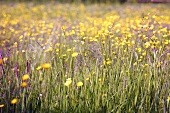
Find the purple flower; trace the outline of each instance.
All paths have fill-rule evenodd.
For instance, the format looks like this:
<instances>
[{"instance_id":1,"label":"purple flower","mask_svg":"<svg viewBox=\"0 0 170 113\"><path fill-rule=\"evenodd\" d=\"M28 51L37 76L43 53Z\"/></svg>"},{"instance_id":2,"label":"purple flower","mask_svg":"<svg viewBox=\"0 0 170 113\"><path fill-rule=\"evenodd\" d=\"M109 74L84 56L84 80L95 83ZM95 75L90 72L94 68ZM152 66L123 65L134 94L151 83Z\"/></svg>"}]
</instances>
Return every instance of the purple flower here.
<instances>
[{"instance_id":1,"label":"purple flower","mask_svg":"<svg viewBox=\"0 0 170 113\"><path fill-rule=\"evenodd\" d=\"M14 72L17 79L18 79L19 74L18 69L18 63L16 63L14 67Z\"/></svg>"},{"instance_id":2,"label":"purple flower","mask_svg":"<svg viewBox=\"0 0 170 113\"><path fill-rule=\"evenodd\" d=\"M31 72L30 71L30 61L28 59L26 65L27 73Z\"/></svg>"}]
</instances>

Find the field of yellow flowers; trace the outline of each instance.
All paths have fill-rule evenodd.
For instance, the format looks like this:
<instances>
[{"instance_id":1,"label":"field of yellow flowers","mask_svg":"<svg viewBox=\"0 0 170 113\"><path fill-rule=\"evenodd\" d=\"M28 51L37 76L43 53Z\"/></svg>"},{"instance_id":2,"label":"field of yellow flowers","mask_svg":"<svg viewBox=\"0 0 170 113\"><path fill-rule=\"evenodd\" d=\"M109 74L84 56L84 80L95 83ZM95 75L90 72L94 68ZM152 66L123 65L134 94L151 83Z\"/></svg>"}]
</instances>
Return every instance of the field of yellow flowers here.
<instances>
[{"instance_id":1,"label":"field of yellow flowers","mask_svg":"<svg viewBox=\"0 0 170 113\"><path fill-rule=\"evenodd\" d=\"M112 5L106 4L80 5L72 4L62 4L53 2L45 4L23 3L6 3L0 4L0 113L91 113L163 113L170 111L170 12L170 7L165 4L126 4L122 5L116 4Z\"/></svg>"}]
</instances>

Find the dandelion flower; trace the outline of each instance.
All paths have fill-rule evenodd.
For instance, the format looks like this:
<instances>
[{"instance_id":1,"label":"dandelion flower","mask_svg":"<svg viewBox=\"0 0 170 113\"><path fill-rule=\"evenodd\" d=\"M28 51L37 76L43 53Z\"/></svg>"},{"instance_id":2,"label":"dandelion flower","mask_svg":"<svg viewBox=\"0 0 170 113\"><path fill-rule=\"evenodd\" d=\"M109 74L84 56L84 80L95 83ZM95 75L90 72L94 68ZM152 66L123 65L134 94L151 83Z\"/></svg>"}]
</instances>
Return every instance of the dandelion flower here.
<instances>
[{"instance_id":1,"label":"dandelion flower","mask_svg":"<svg viewBox=\"0 0 170 113\"><path fill-rule=\"evenodd\" d=\"M51 64L47 63L43 64L40 66L45 69L47 69L51 67Z\"/></svg>"},{"instance_id":2,"label":"dandelion flower","mask_svg":"<svg viewBox=\"0 0 170 113\"><path fill-rule=\"evenodd\" d=\"M76 52L75 51L72 55L72 57L74 57L78 56L78 53Z\"/></svg>"},{"instance_id":3,"label":"dandelion flower","mask_svg":"<svg viewBox=\"0 0 170 113\"><path fill-rule=\"evenodd\" d=\"M26 82L22 82L21 85L22 87L26 87L27 85L27 83Z\"/></svg>"},{"instance_id":4,"label":"dandelion flower","mask_svg":"<svg viewBox=\"0 0 170 113\"><path fill-rule=\"evenodd\" d=\"M4 104L0 104L0 108L4 107Z\"/></svg>"},{"instance_id":5,"label":"dandelion flower","mask_svg":"<svg viewBox=\"0 0 170 113\"><path fill-rule=\"evenodd\" d=\"M16 104L18 100L19 99L15 98L11 101L11 104Z\"/></svg>"},{"instance_id":6,"label":"dandelion flower","mask_svg":"<svg viewBox=\"0 0 170 113\"><path fill-rule=\"evenodd\" d=\"M22 80L28 80L29 79L29 75L27 74L26 74L22 76Z\"/></svg>"},{"instance_id":7,"label":"dandelion flower","mask_svg":"<svg viewBox=\"0 0 170 113\"><path fill-rule=\"evenodd\" d=\"M43 69L41 68L43 67L39 66L35 69L38 70Z\"/></svg>"},{"instance_id":8,"label":"dandelion flower","mask_svg":"<svg viewBox=\"0 0 170 113\"><path fill-rule=\"evenodd\" d=\"M83 83L82 82L78 82L77 85L78 87L83 86Z\"/></svg>"}]
</instances>

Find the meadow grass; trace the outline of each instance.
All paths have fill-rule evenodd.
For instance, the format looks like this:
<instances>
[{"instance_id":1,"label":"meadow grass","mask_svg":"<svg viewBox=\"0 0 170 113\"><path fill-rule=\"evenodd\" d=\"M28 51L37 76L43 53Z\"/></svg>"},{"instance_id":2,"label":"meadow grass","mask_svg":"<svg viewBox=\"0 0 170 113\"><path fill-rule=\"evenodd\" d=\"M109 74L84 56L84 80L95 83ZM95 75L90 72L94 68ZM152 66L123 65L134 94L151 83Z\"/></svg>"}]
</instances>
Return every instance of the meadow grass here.
<instances>
[{"instance_id":1,"label":"meadow grass","mask_svg":"<svg viewBox=\"0 0 170 113\"><path fill-rule=\"evenodd\" d=\"M0 112L3 113L35 113L99 113L163 113L170 111L170 59L170 7L165 4L133 4L117 5L95 4L91 5L61 4L53 2L46 4L22 3L6 4L4 3L0 5L0 95Z\"/></svg>"}]
</instances>

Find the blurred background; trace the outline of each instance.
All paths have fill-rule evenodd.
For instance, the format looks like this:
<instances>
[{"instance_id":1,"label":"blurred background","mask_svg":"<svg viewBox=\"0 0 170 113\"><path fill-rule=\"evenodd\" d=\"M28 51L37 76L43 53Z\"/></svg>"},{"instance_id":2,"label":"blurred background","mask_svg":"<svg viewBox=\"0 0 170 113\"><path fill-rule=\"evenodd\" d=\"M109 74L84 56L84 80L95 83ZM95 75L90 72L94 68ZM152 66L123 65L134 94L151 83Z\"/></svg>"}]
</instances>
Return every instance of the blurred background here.
<instances>
[{"instance_id":1,"label":"blurred background","mask_svg":"<svg viewBox=\"0 0 170 113\"><path fill-rule=\"evenodd\" d=\"M54 1L64 3L119 3L117 2L122 3L128 2L133 3L137 2L144 3L150 3L148 2L155 3L165 3L170 2L170 0L0 0L0 1L9 2L26 2L30 1L39 2L47 2L51 1L49 2Z\"/></svg>"}]
</instances>

